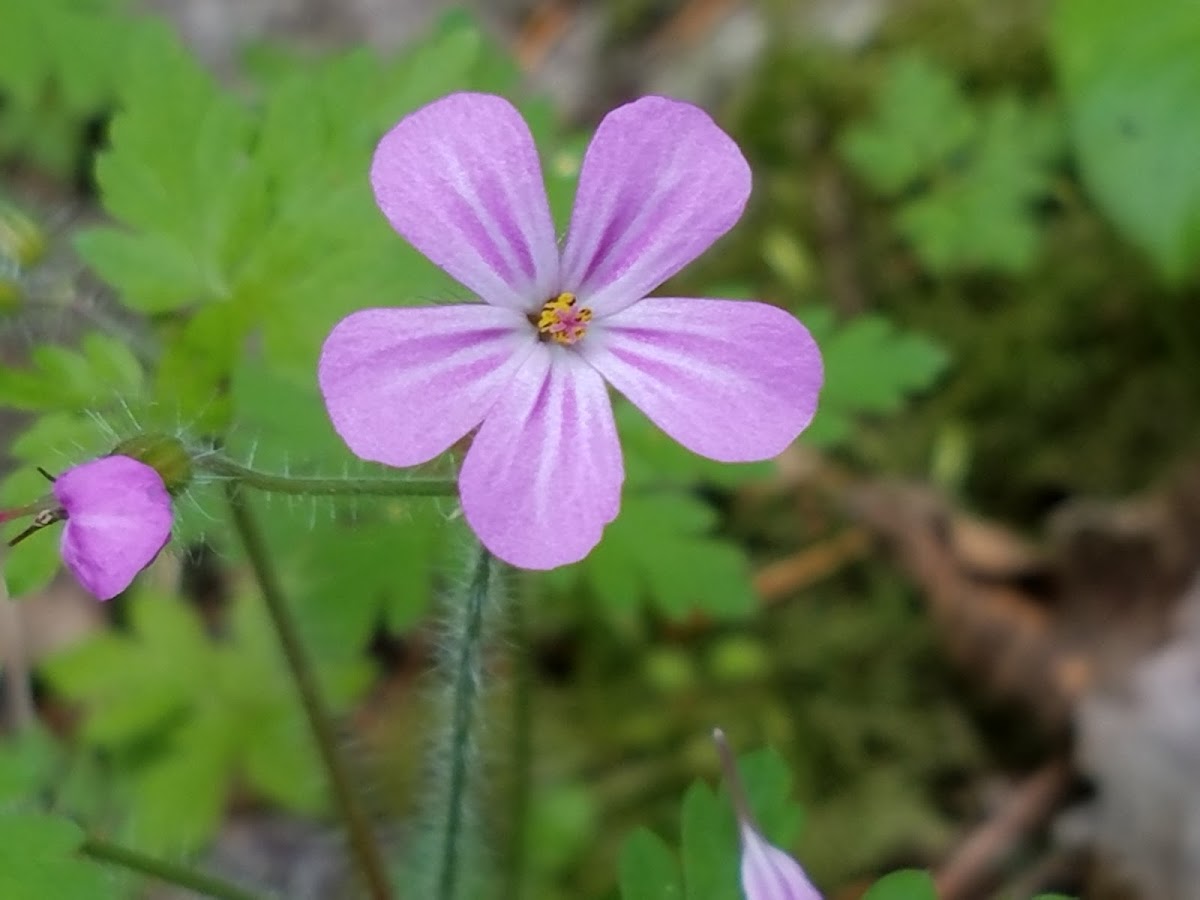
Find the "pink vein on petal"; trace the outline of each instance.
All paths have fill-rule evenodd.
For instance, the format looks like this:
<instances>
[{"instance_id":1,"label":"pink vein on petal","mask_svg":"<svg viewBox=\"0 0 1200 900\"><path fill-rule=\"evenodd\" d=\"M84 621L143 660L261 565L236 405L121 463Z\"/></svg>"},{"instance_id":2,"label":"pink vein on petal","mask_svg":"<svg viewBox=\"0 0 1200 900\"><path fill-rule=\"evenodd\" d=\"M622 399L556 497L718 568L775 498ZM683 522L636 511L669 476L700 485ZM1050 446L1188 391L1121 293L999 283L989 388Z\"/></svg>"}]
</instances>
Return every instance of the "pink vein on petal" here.
<instances>
[{"instance_id":1,"label":"pink vein on petal","mask_svg":"<svg viewBox=\"0 0 1200 900\"><path fill-rule=\"evenodd\" d=\"M498 557L521 568L548 569L580 560L599 542L604 526L617 515L624 468L607 390L600 375L575 355L561 348L540 345L484 420L463 463L459 481L464 515L485 546Z\"/></svg>"},{"instance_id":2,"label":"pink vein on petal","mask_svg":"<svg viewBox=\"0 0 1200 900\"><path fill-rule=\"evenodd\" d=\"M813 419L823 378L823 365L816 343L801 323L785 311L759 302L685 298L650 298L594 325L587 341L580 343L580 353L612 384L670 436L694 452L722 462L765 460L783 451Z\"/></svg>"},{"instance_id":3,"label":"pink vein on petal","mask_svg":"<svg viewBox=\"0 0 1200 900\"><path fill-rule=\"evenodd\" d=\"M110 599L128 587L136 575L153 560L170 538L172 511L170 497L161 477L152 467L128 457L116 455L93 460L67 470L54 481L53 493L68 515L60 540L60 549L64 562L84 587L100 600Z\"/></svg>"},{"instance_id":4,"label":"pink vein on petal","mask_svg":"<svg viewBox=\"0 0 1200 900\"><path fill-rule=\"evenodd\" d=\"M318 366L318 380L333 427L357 456L395 466L412 466L432 459L478 425L538 342L528 324L518 312L480 304L435 307L389 308L359 311L343 319L327 337Z\"/></svg>"},{"instance_id":5,"label":"pink vein on petal","mask_svg":"<svg viewBox=\"0 0 1200 900\"><path fill-rule=\"evenodd\" d=\"M405 117L381 139L372 162L371 181L379 207L395 229L419 251L488 303L528 311L558 288L558 251L536 147L524 119L506 99L487 94L459 93L439 99Z\"/></svg>"},{"instance_id":6,"label":"pink vein on petal","mask_svg":"<svg viewBox=\"0 0 1200 900\"><path fill-rule=\"evenodd\" d=\"M693 260L738 221L750 192L751 172L737 145L697 106L660 97L645 97L612 111L602 121L586 153L563 257L562 280L599 318L616 312L639 300Z\"/></svg>"}]
</instances>

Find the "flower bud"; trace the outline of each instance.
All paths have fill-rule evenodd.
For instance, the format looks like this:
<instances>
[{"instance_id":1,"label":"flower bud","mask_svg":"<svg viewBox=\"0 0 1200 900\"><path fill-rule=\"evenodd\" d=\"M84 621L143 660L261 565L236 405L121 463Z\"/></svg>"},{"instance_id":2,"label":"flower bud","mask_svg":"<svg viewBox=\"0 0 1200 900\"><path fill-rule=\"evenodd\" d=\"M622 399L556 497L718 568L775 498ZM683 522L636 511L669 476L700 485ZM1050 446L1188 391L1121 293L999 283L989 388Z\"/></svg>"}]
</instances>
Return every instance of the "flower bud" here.
<instances>
[{"instance_id":1,"label":"flower bud","mask_svg":"<svg viewBox=\"0 0 1200 900\"><path fill-rule=\"evenodd\" d=\"M821 895L811 883L798 862L782 850L769 844L756 827L736 765L723 732L718 728L712 733L721 758L727 787L734 803L742 845L741 880L745 900L822 900Z\"/></svg>"},{"instance_id":2,"label":"flower bud","mask_svg":"<svg viewBox=\"0 0 1200 900\"><path fill-rule=\"evenodd\" d=\"M169 540L173 521L171 498L157 469L124 453L108 455L74 466L56 477L40 469L52 483L50 495L20 507L0 511L0 522L32 516L32 524L8 542L11 547L54 523L65 522L60 542L61 558L84 588L100 600L108 600L125 590L141 570L150 564Z\"/></svg>"},{"instance_id":3,"label":"flower bud","mask_svg":"<svg viewBox=\"0 0 1200 900\"><path fill-rule=\"evenodd\" d=\"M159 475L171 496L175 496L187 487L191 480L192 474L191 454L178 438L166 434L149 432L136 435L121 442L109 454L127 456L153 468Z\"/></svg>"}]
</instances>

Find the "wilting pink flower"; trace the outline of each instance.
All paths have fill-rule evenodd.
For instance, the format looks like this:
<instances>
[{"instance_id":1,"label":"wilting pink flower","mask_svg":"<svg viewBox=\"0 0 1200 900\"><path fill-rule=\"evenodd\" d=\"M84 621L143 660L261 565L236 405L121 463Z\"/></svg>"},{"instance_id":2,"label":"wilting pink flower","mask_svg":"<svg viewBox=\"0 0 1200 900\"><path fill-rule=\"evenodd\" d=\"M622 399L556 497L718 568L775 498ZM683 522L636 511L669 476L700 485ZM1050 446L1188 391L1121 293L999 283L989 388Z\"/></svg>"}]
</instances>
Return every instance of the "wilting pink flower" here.
<instances>
[{"instance_id":1,"label":"wilting pink flower","mask_svg":"<svg viewBox=\"0 0 1200 900\"><path fill-rule=\"evenodd\" d=\"M399 467L429 461L478 426L461 468L459 486L464 516L488 549L513 565L541 570L573 562L588 554L618 510L624 470L606 382L625 395L666 433L697 454L729 462L767 459L781 452L812 420L823 375L820 354L806 328L783 310L759 302L645 297L696 257L737 222L750 192L751 172L736 145L702 110L685 103L650 96L616 109L603 120L584 158L569 232L560 254L532 135L516 110L499 96L462 93L440 99L402 119L380 142L370 172L377 203L395 230L483 302L359 311L339 322L325 342L319 365L319 382L334 427L357 456Z\"/></svg>"},{"instance_id":2,"label":"wilting pink flower","mask_svg":"<svg viewBox=\"0 0 1200 900\"><path fill-rule=\"evenodd\" d=\"M69 469L53 481L52 498L22 509L0 514L0 521L36 512L33 526L13 540L13 544L42 527L66 519L59 548L64 562L85 589L101 600L108 600L127 588L137 574L153 560L169 539L172 522L171 499L161 476L150 466L126 456L115 455L99 458Z\"/></svg>"},{"instance_id":3,"label":"wilting pink flower","mask_svg":"<svg viewBox=\"0 0 1200 900\"><path fill-rule=\"evenodd\" d=\"M735 805L742 848L741 865L741 879L745 900L822 900L821 895L811 883L797 861L783 851L769 844L757 829L732 755L723 733L717 728L713 736L718 748L725 774L726 785Z\"/></svg>"}]
</instances>

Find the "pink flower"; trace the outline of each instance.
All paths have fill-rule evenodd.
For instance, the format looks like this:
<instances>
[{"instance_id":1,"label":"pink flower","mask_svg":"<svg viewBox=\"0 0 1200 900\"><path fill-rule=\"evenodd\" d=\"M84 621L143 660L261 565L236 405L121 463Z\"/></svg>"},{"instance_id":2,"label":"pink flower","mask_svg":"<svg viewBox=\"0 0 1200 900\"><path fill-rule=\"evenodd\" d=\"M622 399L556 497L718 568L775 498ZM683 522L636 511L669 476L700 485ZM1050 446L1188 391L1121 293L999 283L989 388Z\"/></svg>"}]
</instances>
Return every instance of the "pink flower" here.
<instances>
[{"instance_id":1,"label":"pink flower","mask_svg":"<svg viewBox=\"0 0 1200 900\"><path fill-rule=\"evenodd\" d=\"M725 773L725 780L736 809L742 846L741 881L746 900L822 900L821 895L811 883L798 862L783 851L769 844L756 828L736 765L723 732L717 728L713 734Z\"/></svg>"},{"instance_id":2,"label":"pink flower","mask_svg":"<svg viewBox=\"0 0 1200 900\"><path fill-rule=\"evenodd\" d=\"M746 900L821 900L821 895L811 883L799 863L785 852L769 844L753 827L749 822L743 819L739 823L742 842L741 881Z\"/></svg>"},{"instance_id":3,"label":"pink flower","mask_svg":"<svg viewBox=\"0 0 1200 900\"><path fill-rule=\"evenodd\" d=\"M150 466L126 456L115 455L99 458L72 468L53 480L52 499L0 515L0 521L35 512L34 524L11 542L15 543L40 528L65 519L60 546L61 557L83 587L100 600L108 600L127 588L137 574L153 560L169 540L172 523L171 498L160 474Z\"/></svg>"},{"instance_id":4,"label":"pink flower","mask_svg":"<svg viewBox=\"0 0 1200 900\"><path fill-rule=\"evenodd\" d=\"M492 553L516 566L545 570L586 557L618 510L624 470L606 382L625 395L666 433L695 453L728 463L776 456L807 426L815 411L823 374L819 350L798 320L774 306L746 301L645 297L729 230L740 216L750 191L750 170L735 144L700 108L652 96L616 109L601 122L584 160L568 235L560 254L532 136L518 112L501 97L467 93L447 96L407 116L381 139L370 176L379 207L397 231L483 303L363 310L340 321L325 342L319 365L319 383L335 429L359 457L401 467L429 461L478 427L458 477L465 519Z\"/></svg>"}]
</instances>

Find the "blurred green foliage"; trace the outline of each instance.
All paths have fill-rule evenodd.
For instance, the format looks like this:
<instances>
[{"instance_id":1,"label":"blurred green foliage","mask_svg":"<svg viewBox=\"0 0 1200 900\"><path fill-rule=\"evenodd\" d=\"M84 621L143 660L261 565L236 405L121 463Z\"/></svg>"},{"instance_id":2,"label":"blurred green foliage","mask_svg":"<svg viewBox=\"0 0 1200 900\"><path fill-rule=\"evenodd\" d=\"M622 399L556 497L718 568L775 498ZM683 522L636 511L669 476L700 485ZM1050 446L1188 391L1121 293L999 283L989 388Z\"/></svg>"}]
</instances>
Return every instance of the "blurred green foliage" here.
<instances>
[{"instance_id":1,"label":"blurred green foliage","mask_svg":"<svg viewBox=\"0 0 1200 900\"><path fill-rule=\"evenodd\" d=\"M1195 114L1195 100L1200 91L1200 11L1195 0L1157 0L1134 15L1121 0L1065 0L1057 5L1052 28L1053 50L1068 107L1070 126L1084 181L1101 206L1128 238L1146 252L1164 278L1175 285L1196 274L1200 257L1200 171L1195 152L1200 143L1200 119Z\"/></svg>"},{"instance_id":2,"label":"blurred green foliage","mask_svg":"<svg viewBox=\"0 0 1200 900\"><path fill-rule=\"evenodd\" d=\"M1012 273L1028 273L1035 262L1040 242L1035 205L1050 193L1052 166L1060 152L1061 140L1058 120L1046 109L1031 107L1010 93L980 106L968 102L952 73L917 55L903 55L892 61L881 77L874 118L845 132L842 147L845 157L876 191L900 202L895 213L896 228L912 245L924 266L935 275L983 268Z\"/></svg>"},{"instance_id":3,"label":"blurred green foliage","mask_svg":"<svg viewBox=\"0 0 1200 900\"><path fill-rule=\"evenodd\" d=\"M111 871L94 862L79 858L77 851L84 840L84 832L79 826L65 818L29 813L0 812L0 896L15 898L42 898L46 900L110 900L124 895Z\"/></svg>"},{"instance_id":4,"label":"blurred green foliage","mask_svg":"<svg viewBox=\"0 0 1200 900\"><path fill-rule=\"evenodd\" d=\"M0 92L5 100L0 107L0 160L22 159L45 168L62 177L72 178L80 161L87 125L113 102L126 58L126 47L139 37L134 18L118 14L127 4L122 0L39 0L35 2L7 2L0 5Z\"/></svg>"},{"instance_id":5,"label":"blurred green foliage","mask_svg":"<svg viewBox=\"0 0 1200 900\"><path fill-rule=\"evenodd\" d=\"M863 900L937 900L937 893L932 877L924 871L905 870L889 874L871 886L863 896Z\"/></svg>"},{"instance_id":6,"label":"blurred green foliage","mask_svg":"<svg viewBox=\"0 0 1200 900\"><path fill-rule=\"evenodd\" d=\"M756 77L739 94L737 136L752 162L760 189L751 222L721 272L758 267L757 293L790 298L799 307L812 297L829 301L842 316L883 313L900 329L934 339L955 362L933 396L901 417L861 427L839 451L868 469L922 476L945 461L940 447L955 444L954 487L977 509L1032 525L1066 495L1128 493L1146 486L1200 439L1192 401L1200 387L1195 348L1200 347L1200 320L1190 314L1196 278L1184 276L1164 289L1160 273L1144 265L1135 246L1109 225L1119 221L1096 191L1075 124L1077 100L1063 64L1064 23L1078 19L1079 29L1098 28L1167 34L1182 5L1162 0L1162 16L1105 3L1091 22L1090 4L1066 4L1051 17L1043 3L913 0L881 22L871 42L850 52L798 37L781 12ZM1015 268L959 258L947 267L927 258L903 222L913 205L955 206L938 197L942 185L960 184L993 141L1010 146L998 178L979 182L984 194L996 190L986 227L1035 241L1026 262ZM1176 160L1151 156L1183 152L1195 115L1181 109L1172 128L1148 132L1143 163L1116 192L1135 204L1148 195L1138 178L1182 186L1172 204L1184 206L1191 178L1156 177ZM1161 79L1121 79L1134 104L1151 111L1161 103ZM979 220L938 213L926 217L958 249ZM1185 81L1196 73L1196 55L1159 46L1161 65ZM1116 141L1090 142L1088 154L1115 152Z\"/></svg>"},{"instance_id":7,"label":"blurred green foliage","mask_svg":"<svg viewBox=\"0 0 1200 900\"><path fill-rule=\"evenodd\" d=\"M109 404L115 398L138 395L143 386L144 373L141 365L125 343L116 337L100 333L89 333L82 338L78 349L49 344L37 345L30 351L30 369L0 368L0 403L17 410L49 412L73 412L90 407L99 401Z\"/></svg>"},{"instance_id":8,"label":"blurred green foliage","mask_svg":"<svg viewBox=\"0 0 1200 900\"><path fill-rule=\"evenodd\" d=\"M79 705L83 716L76 740L115 761L116 775L128 781L126 833L136 845L160 852L192 851L209 843L221 822L235 783L288 809L313 815L326 807L322 773L278 645L262 604L251 597L240 597L232 605L227 632L216 639L209 637L197 613L168 596L144 590L128 602L129 633L101 633L48 660L40 671L59 695ZM338 710L360 695L370 675L364 660L354 665L324 665L325 695Z\"/></svg>"},{"instance_id":9,"label":"blurred green foliage","mask_svg":"<svg viewBox=\"0 0 1200 900\"><path fill-rule=\"evenodd\" d=\"M864 414L882 415L899 413L910 397L930 387L949 365L949 357L945 350L922 334L903 332L881 315L863 315L839 326L829 308L815 308L799 313L822 349L827 386L823 391L817 415L806 434L806 440L820 447L836 447L853 439L855 421Z\"/></svg>"}]
</instances>

